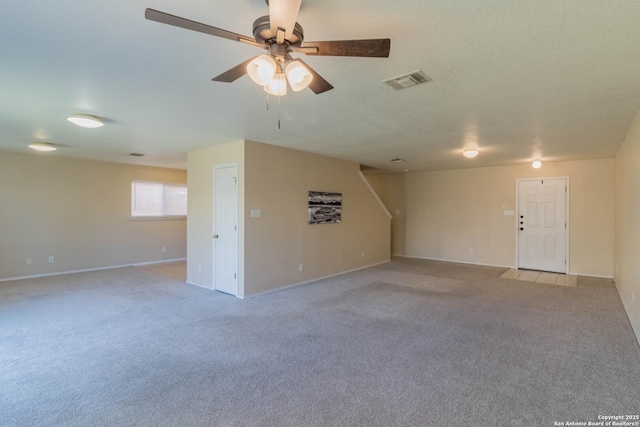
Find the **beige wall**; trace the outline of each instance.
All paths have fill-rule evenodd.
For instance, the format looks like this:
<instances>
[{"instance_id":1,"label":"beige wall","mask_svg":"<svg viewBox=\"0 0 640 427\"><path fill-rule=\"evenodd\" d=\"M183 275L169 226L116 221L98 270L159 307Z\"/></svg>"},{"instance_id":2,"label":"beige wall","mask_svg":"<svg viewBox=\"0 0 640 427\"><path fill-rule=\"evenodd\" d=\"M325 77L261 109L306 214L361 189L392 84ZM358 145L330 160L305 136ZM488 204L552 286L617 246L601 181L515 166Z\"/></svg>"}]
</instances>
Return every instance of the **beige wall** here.
<instances>
[{"instance_id":1,"label":"beige wall","mask_svg":"<svg viewBox=\"0 0 640 427\"><path fill-rule=\"evenodd\" d=\"M186 183L186 171L149 167L61 158L49 155L29 155L0 152L0 279L29 276L186 257L186 220L130 221L131 205L131 180L143 180L182 183ZM54 264L48 263L48 256L54 256ZM32 265L27 265L27 258L32 259ZM163 245L168 251L162 252Z\"/></svg>"},{"instance_id":2,"label":"beige wall","mask_svg":"<svg viewBox=\"0 0 640 427\"><path fill-rule=\"evenodd\" d=\"M637 337L640 342L640 187L640 113L638 113L615 159L615 269L615 280L619 293Z\"/></svg>"},{"instance_id":3,"label":"beige wall","mask_svg":"<svg viewBox=\"0 0 640 427\"><path fill-rule=\"evenodd\" d=\"M235 162L239 164L239 261L239 297L256 294L390 260L390 220L360 177L358 164L249 141L239 141L188 153L189 196L188 239L188 283L213 288L213 165ZM308 225L307 220L307 198L309 190L343 192L343 222L339 224ZM261 218L251 218L251 209L261 209ZM303 271L299 271L299 264L303 264Z\"/></svg>"},{"instance_id":4,"label":"beige wall","mask_svg":"<svg viewBox=\"0 0 640 427\"><path fill-rule=\"evenodd\" d=\"M400 175L375 175L368 178L394 217L392 228L392 254L503 266L514 266L516 250L516 216L504 216L503 210L516 210L516 179L520 178L569 176L570 240L569 259L570 273L609 277L613 277L614 159L546 163L538 171L527 165L415 173Z\"/></svg>"},{"instance_id":5,"label":"beige wall","mask_svg":"<svg viewBox=\"0 0 640 427\"><path fill-rule=\"evenodd\" d=\"M188 153L188 171L189 187L187 233L187 282L208 288L213 289L213 211L214 165L237 163L239 178L238 184L239 190L239 277L239 296L244 297L244 261L242 255L244 248L244 190L245 186L244 171L244 141L240 140L226 144L199 150Z\"/></svg>"},{"instance_id":6,"label":"beige wall","mask_svg":"<svg viewBox=\"0 0 640 427\"><path fill-rule=\"evenodd\" d=\"M247 294L258 293L387 261L390 259L390 219L360 176L358 164L288 149L247 141L245 148L246 172L246 198L245 285ZM342 212L343 220L340 224L308 224L307 192L311 191L342 192L343 202ZM250 218L250 209L260 209L262 217ZM299 264L303 264L303 271L299 271Z\"/></svg>"}]
</instances>

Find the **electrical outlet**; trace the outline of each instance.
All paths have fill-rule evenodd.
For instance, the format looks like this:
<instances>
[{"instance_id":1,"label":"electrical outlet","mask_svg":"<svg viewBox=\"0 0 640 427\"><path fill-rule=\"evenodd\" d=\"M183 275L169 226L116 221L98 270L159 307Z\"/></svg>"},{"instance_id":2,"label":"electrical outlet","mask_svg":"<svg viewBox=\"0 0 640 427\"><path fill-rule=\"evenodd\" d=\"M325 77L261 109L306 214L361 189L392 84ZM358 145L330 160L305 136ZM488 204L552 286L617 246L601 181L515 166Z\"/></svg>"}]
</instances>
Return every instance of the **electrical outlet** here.
<instances>
[{"instance_id":1,"label":"electrical outlet","mask_svg":"<svg viewBox=\"0 0 640 427\"><path fill-rule=\"evenodd\" d=\"M27 258L26 263L26 265L32 265L32 258Z\"/></svg>"},{"instance_id":2,"label":"electrical outlet","mask_svg":"<svg viewBox=\"0 0 640 427\"><path fill-rule=\"evenodd\" d=\"M163 246L162 248L162 252L165 253L166 253L166 247Z\"/></svg>"},{"instance_id":3,"label":"electrical outlet","mask_svg":"<svg viewBox=\"0 0 640 427\"><path fill-rule=\"evenodd\" d=\"M632 303L635 303L635 292L633 292L632 291L631 296Z\"/></svg>"},{"instance_id":4,"label":"electrical outlet","mask_svg":"<svg viewBox=\"0 0 640 427\"><path fill-rule=\"evenodd\" d=\"M366 252L362 251L361 256L361 258L364 258L365 257L365 253Z\"/></svg>"},{"instance_id":5,"label":"electrical outlet","mask_svg":"<svg viewBox=\"0 0 640 427\"><path fill-rule=\"evenodd\" d=\"M474 252L473 248L470 248L469 251L470 254L473 254Z\"/></svg>"},{"instance_id":6,"label":"electrical outlet","mask_svg":"<svg viewBox=\"0 0 640 427\"><path fill-rule=\"evenodd\" d=\"M303 271L303 264L299 264L299 271Z\"/></svg>"},{"instance_id":7,"label":"electrical outlet","mask_svg":"<svg viewBox=\"0 0 640 427\"><path fill-rule=\"evenodd\" d=\"M48 262L50 263L54 263L54 256L49 256L48 258Z\"/></svg>"},{"instance_id":8,"label":"electrical outlet","mask_svg":"<svg viewBox=\"0 0 640 427\"><path fill-rule=\"evenodd\" d=\"M199 272L203 271L202 270L202 267L199 263L197 266L198 273Z\"/></svg>"},{"instance_id":9,"label":"electrical outlet","mask_svg":"<svg viewBox=\"0 0 640 427\"><path fill-rule=\"evenodd\" d=\"M615 269L616 271L617 274L619 272L619 268L617 264Z\"/></svg>"}]
</instances>

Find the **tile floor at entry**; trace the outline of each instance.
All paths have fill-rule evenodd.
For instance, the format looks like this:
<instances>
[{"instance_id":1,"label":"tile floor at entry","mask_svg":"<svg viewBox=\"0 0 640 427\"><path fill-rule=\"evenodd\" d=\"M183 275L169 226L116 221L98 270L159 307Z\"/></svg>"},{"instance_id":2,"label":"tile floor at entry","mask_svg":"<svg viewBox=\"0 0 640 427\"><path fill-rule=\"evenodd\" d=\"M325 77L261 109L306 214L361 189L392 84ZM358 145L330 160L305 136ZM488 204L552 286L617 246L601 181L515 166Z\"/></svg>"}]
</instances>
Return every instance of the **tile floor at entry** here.
<instances>
[{"instance_id":1,"label":"tile floor at entry","mask_svg":"<svg viewBox=\"0 0 640 427\"><path fill-rule=\"evenodd\" d=\"M577 275L570 275L555 273L530 270L516 269L513 268L508 270L500 276L500 278L511 279L522 281L541 283L563 286L570 286L575 287L577 284Z\"/></svg>"}]
</instances>

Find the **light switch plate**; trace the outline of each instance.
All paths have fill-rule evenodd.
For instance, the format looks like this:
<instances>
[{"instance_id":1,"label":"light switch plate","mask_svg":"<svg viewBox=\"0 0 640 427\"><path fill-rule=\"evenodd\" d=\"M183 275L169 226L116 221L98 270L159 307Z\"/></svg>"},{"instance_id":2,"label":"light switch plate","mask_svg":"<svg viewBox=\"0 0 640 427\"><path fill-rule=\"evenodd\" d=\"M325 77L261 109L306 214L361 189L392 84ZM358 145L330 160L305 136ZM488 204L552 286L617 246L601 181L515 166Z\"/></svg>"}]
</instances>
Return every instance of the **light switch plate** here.
<instances>
[{"instance_id":1,"label":"light switch plate","mask_svg":"<svg viewBox=\"0 0 640 427\"><path fill-rule=\"evenodd\" d=\"M261 217L261 210L259 209L251 209L251 217L253 218L257 218Z\"/></svg>"},{"instance_id":2,"label":"light switch plate","mask_svg":"<svg viewBox=\"0 0 640 427\"><path fill-rule=\"evenodd\" d=\"M504 210L504 216L514 216L514 211L512 210Z\"/></svg>"}]
</instances>

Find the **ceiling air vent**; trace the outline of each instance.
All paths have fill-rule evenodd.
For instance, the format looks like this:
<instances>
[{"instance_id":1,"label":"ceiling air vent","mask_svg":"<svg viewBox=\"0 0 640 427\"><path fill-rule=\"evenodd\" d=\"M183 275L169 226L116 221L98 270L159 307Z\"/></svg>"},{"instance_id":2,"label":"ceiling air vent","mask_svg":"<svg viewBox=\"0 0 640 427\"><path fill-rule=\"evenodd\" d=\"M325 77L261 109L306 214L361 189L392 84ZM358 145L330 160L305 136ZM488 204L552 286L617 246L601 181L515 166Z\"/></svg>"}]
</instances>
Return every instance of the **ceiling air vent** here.
<instances>
[{"instance_id":1,"label":"ceiling air vent","mask_svg":"<svg viewBox=\"0 0 640 427\"><path fill-rule=\"evenodd\" d=\"M419 70L413 72L399 76L381 82L386 84L395 90L399 90L408 88L422 84L427 83L433 81L423 71Z\"/></svg>"},{"instance_id":2,"label":"ceiling air vent","mask_svg":"<svg viewBox=\"0 0 640 427\"><path fill-rule=\"evenodd\" d=\"M135 157L141 157L145 155L141 153L140 153L131 153L128 155Z\"/></svg>"}]
</instances>

